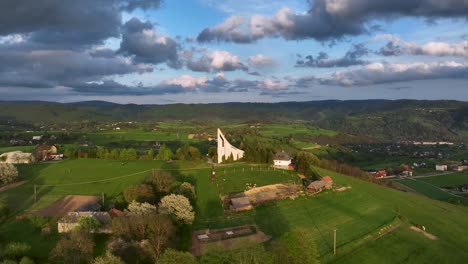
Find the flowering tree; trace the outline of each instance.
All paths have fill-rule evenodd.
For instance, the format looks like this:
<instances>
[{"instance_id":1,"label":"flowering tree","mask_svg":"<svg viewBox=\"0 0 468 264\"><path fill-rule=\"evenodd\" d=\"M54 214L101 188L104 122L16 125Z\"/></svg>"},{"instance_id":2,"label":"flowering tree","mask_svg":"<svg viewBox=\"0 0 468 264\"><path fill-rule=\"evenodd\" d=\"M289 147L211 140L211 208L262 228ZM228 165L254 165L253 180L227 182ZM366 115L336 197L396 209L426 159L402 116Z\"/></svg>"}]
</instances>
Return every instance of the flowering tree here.
<instances>
[{"instance_id":1,"label":"flowering tree","mask_svg":"<svg viewBox=\"0 0 468 264\"><path fill-rule=\"evenodd\" d=\"M128 205L127 210L130 214L137 215L145 215L155 213L157 213L157 207L154 205L147 203L148 202L141 203L134 201L133 201Z\"/></svg>"},{"instance_id":2,"label":"flowering tree","mask_svg":"<svg viewBox=\"0 0 468 264\"><path fill-rule=\"evenodd\" d=\"M7 184L13 182L17 179L18 175L18 171L14 165L7 163L0 163L0 183L5 184Z\"/></svg>"},{"instance_id":3,"label":"flowering tree","mask_svg":"<svg viewBox=\"0 0 468 264\"><path fill-rule=\"evenodd\" d=\"M163 213L168 213L173 214L178 221L184 224L192 224L195 218L195 214L191 205L189 201L185 196L181 195L172 194L166 196L161 199L160 206L160 211Z\"/></svg>"}]
</instances>

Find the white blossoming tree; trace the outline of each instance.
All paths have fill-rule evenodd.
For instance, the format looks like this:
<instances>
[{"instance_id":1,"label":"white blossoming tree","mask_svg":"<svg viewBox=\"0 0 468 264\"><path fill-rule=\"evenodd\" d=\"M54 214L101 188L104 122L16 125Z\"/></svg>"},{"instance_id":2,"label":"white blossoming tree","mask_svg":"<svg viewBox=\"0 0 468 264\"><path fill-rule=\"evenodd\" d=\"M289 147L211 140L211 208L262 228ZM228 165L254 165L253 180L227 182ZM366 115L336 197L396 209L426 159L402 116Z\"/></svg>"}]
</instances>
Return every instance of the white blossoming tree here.
<instances>
[{"instance_id":1,"label":"white blossoming tree","mask_svg":"<svg viewBox=\"0 0 468 264\"><path fill-rule=\"evenodd\" d=\"M146 202L142 203L137 202L134 200L128 205L127 210L129 214L138 215L146 215L150 214L157 213L157 208L156 206Z\"/></svg>"},{"instance_id":2,"label":"white blossoming tree","mask_svg":"<svg viewBox=\"0 0 468 264\"><path fill-rule=\"evenodd\" d=\"M0 183L3 184L7 184L13 182L17 179L18 175L18 171L14 165L7 163L0 163Z\"/></svg>"},{"instance_id":3,"label":"white blossoming tree","mask_svg":"<svg viewBox=\"0 0 468 264\"><path fill-rule=\"evenodd\" d=\"M182 195L171 194L162 198L160 204L160 213L166 213L173 214L178 221L184 224L192 224L195 218L195 214L191 205L189 201L186 197Z\"/></svg>"}]
</instances>

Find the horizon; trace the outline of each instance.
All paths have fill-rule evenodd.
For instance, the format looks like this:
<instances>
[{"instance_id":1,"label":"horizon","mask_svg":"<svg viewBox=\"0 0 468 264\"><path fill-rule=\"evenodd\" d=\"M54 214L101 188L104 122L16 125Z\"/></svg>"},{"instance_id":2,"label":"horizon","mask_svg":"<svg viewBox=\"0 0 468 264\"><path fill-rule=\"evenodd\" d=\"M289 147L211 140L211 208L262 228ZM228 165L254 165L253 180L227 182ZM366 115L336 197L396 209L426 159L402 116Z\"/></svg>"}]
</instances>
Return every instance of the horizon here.
<instances>
[{"instance_id":1,"label":"horizon","mask_svg":"<svg viewBox=\"0 0 468 264\"><path fill-rule=\"evenodd\" d=\"M467 21L468 5L464 0L453 0L447 5L424 0L416 2L373 0L360 1L356 4L351 0L294 0L285 2L278 0L229 0L221 2L210 0L104 0L97 3L91 0L50 2L45 0L23 1L6 0L0 6L0 92L2 100L13 101L24 99L57 102L105 101L122 104L149 104L259 102L271 103L289 101L403 99L426 100L453 100L468 101L468 40Z\"/></svg>"}]
</instances>

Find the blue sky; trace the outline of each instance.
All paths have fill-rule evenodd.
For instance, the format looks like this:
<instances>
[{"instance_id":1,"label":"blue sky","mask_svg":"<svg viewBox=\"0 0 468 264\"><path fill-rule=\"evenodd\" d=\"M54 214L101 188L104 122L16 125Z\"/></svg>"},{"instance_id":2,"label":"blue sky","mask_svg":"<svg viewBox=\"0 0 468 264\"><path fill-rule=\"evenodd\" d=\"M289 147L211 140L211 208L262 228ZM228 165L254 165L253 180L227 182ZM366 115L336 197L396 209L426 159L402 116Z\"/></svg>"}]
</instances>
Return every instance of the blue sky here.
<instances>
[{"instance_id":1,"label":"blue sky","mask_svg":"<svg viewBox=\"0 0 468 264\"><path fill-rule=\"evenodd\" d=\"M170 0L106 0L60 1L33 0L21 1L8 0L0 5L0 100L43 100L65 102L89 100L103 100L124 103L179 103L307 101L333 99L443 99L468 100L468 32L467 28L468 2L461 0L437 3L429 0L407 1L363 0L358 2L351 0L294 0L290 1L268 0Z\"/></svg>"}]
</instances>

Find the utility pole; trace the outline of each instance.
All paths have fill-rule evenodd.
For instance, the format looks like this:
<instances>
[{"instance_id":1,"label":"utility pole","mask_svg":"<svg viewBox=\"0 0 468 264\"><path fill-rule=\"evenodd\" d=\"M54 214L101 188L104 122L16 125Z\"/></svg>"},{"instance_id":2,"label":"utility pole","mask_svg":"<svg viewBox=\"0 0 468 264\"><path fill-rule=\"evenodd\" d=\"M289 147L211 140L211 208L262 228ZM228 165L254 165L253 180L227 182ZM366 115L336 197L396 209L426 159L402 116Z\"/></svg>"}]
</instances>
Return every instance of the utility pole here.
<instances>
[{"instance_id":1,"label":"utility pole","mask_svg":"<svg viewBox=\"0 0 468 264\"><path fill-rule=\"evenodd\" d=\"M37 187L35 183L34 188L34 201L36 204L37 198Z\"/></svg>"},{"instance_id":2,"label":"utility pole","mask_svg":"<svg viewBox=\"0 0 468 264\"><path fill-rule=\"evenodd\" d=\"M102 197L102 204L104 208L105 202L105 196L103 192L101 193Z\"/></svg>"},{"instance_id":3,"label":"utility pole","mask_svg":"<svg viewBox=\"0 0 468 264\"><path fill-rule=\"evenodd\" d=\"M336 255L336 234L337 230L335 227L334 232L334 255Z\"/></svg>"}]
</instances>

